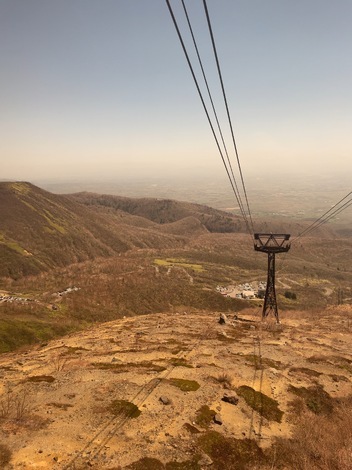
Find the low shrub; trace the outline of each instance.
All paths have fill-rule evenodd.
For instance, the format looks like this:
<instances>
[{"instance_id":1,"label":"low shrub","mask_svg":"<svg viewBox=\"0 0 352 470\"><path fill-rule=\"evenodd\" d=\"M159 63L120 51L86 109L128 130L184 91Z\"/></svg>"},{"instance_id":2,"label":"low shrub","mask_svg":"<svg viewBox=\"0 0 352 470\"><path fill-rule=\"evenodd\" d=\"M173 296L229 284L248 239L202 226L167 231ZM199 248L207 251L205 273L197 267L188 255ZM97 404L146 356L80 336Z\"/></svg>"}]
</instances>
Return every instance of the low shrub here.
<instances>
[{"instance_id":1,"label":"low shrub","mask_svg":"<svg viewBox=\"0 0 352 470\"><path fill-rule=\"evenodd\" d=\"M256 411L262 416L270 421L281 422L283 413L278 407L278 402L271 398L261 392L256 391L251 387L245 385L237 388L236 391L238 395L244 398L246 402L252 409Z\"/></svg>"},{"instance_id":2,"label":"low shrub","mask_svg":"<svg viewBox=\"0 0 352 470\"><path fill-rule=\"evenodd\" d=\"M288 391L303 399L306 405L309 410L316 414L328 414L332 413L333 409L333 400L329 394L324 390L322 386L317 384L308 388L302 387L295 387L291 385L289 386Z\"/></svg>"},{"instance_id":3,"label":"low shrub","mask_svg":"<svg viewBox=\"0 0 352 470\"><path fill-rule=\"evenodd\" d=\"M132 418L137 418L141 413L141 412L136 405L131 402L124 400L114 400L111 404L109 408L109 409L115 416L120 415L124 415L125 417Z\"/></svg>"},{"instance_id":4,"label":"low shrub","mask_svg":"<svg viewBox=\"0 0 352 470\"><path fill-rule=\"evenodd\" d=\"M185 392L194 391L198 390L200 388L200 384L198 382L191 380L182 379L176 378L169 378L169 383L176 387Z\"/></svg>"},{"instance_id":5,"label":"low shrub","mask_svg":"<svg viewBox=\"0 0 352 470\"><path fill-rule=\"evenodd\" d=\"M255 441L248 439L227 438L215 431L208 431L199 436L198 440L198 444L203 451L210 456L213 461L212 469L217 470L252 470L261 464L265 464L267 459L264 454Z\"/></svg>"},{"instance_id":6,"label":"low shrub","mask_svg":"<svg viewBox=\"0 0 352 470\"><path fill-rule=\"evenodd\" d=\"M199 408L196 414L195 423L199 426L203 428L208 428L211 423L213 420L216 413L215 411L210 409L208 405L204 405L200 408Z\"/></svg>"},{"instance_id":7,"label":"low shrub","mask_svg":"<svg viewBox=\"0 0 352 470\"><path fill-rule=\"evenodd\" d=\"M0 443L0 465L2 469L5 465L9 464L10 461L12 456L12 453L8 446L5 445Z\"/></svg>"}]
</instances>

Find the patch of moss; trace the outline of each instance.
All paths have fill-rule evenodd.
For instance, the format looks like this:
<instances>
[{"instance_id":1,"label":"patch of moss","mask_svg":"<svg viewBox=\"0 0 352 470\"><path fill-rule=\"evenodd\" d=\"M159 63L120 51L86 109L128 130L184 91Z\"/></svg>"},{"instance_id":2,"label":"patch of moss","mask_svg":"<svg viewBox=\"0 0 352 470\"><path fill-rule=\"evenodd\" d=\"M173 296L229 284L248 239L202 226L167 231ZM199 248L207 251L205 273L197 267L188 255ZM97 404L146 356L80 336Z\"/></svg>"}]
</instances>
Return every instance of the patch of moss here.
<instances>
[{"instance_id":1,"label":"patch of moss","mask_svg":"<svg viewBox=\"0 0 352 470\"><path fill-rule=\"evenodd\" d=\"M189 423L185 423L183 426L183 428L189 432L189 433L194 434L199 434L200 432L197 428Z\"/></svg>"},{"instance_id":2,"label":"patch of moss","mask_svg":"<svg viewBox=\"0 0 352 470\"><path fill-rule=\"evenodd\" d=\"M182 367L193 368L193 366L189 363L188 363L186 359L182 358L171 358L170 362L173 367Z\"/></svg>"},{"instance_id":3,"label":"patch of moss","mask_svg":"<svg viewBox=\"0 0 352 470\"><path fill-rule=\"evenodd\" d=\"M204 452L210 456L213 461L212 469L217 470L248 470L252 469L258 465L266 463L266 457L255 441L248 439L243 439L227 438L215 431L207 431L198 437L198 444Z\"/></svg>"},{"instance_id":4,"label":"patch of moss","mask_svg":"<svg viewBox=\"0 0 352 470\"><path fill-rule=\"evenodd\" d=\"M288 391L303 399L308 409L310 409L313 413L317 414L330 414L333 410L333 400L329 394L324 390L322 386L317 384L308 388L302 387L295 387L291 385L289 386Z\"/></svg>"},{"instance_id":5,"label":"patch of moss","mask_svg":"<svg viewBox=\"0 0 352 470\"><path fill-rule=\"evenodd\" d=\"M328 358L324 356L316 355L314 355L309 357L305 360L310 363L326 363L328 362Z\"/></svg>"},{"instance_id":6,"label":"patch of moss","mask_svg":"<svg viewBox=\"0 0 352 470\"><path fill-rule=\"evenodd\" d=\"M27 183L23 182L14 182L10 184L10 188L14 190L15 192L23 195L24 194L28 194L30 191L30 187Z\"/></svg>"},{"instance_id":7,"label":"patch of moss","mask_svg":"<svg viewBox=\"0 0 352 470\"><path fill-rule=\"evenodd\" d=\"M153 458L145 457L131 464L124 468L124 470L201 470L201 468L197 462L198 458L188 461L180 462L172 461L174 462L169 462L164 465L160 460Z\"/></svg>"},{"instance_id":8,"label":"patch of moss","mask_svg":"<svg viewBox=\"0 0 352 470\"><path fill-rule=\"evenodd\" d=\"M22 255L26 255L28 252L23 248L16 242L6 237L1 233L0 234L0 243L2 243L11 249Z\"/></svg>"},{"instance_id":9,"label":"patch of moss","mask_svg":"<svg viewBox=\"0 0 352 470\"><path fill-rule=\"evenodd\" d=\"M237 342L238 338L239 337L228 336L227 334L223 334L226 332L218 332L216 339L219 341L224 342L231 343L235 341Z\"/></svg>"},{"instance_id":10,"label":"patch of moss","mask_svg":"<svg viewBox=\"0 0 352 470\"><path fill-rule=\"evenodd\" d=\"M32 382L44 382L51 383L55 381L55 378L52 376L43 375L39 375L37 376L31 376L27 378L27 381Z\"/></svg>"},{"instance_id":11,"label":"patch of moss","mask_svg":"<svg viewBox=\"0 0 352 470\"><path fill-rule=\"evenodd\" d=\"M109 408L109 409L115 416L119 415L123 415L129 418L137 418L141 413L141 412L136 405L131 402L124 400L114 400L111 404Z\"/></svg>"},{"instance_id":12,"label":"patch of moss","mask_svg":"<svg viewBox=\"0 0 352 470\"><path fill-rule=\"evenodd\" d=\"M329 357L321 356L312 356L307 359L308 362L315 363L327 363L338 367L341 369L345 370L350 373L352 373L352 360L346 358L341 356L327 356Z\"/></svg>"},{"instance_id":13,"label":"patch of moss","mask_svg":"<svg viewBox=\"0 0 352 470\"><path fill-rule=\"evenodd\" d=\"M330 374L329 376L333 381L338 383L338 382L342 381L343 382L348 382L349 380L345 376L333 374Z\"/></svg>"},{"instance_id":14,"label":"patch of moss","mask_svg":"<svg viewBox=\"0 0 352 470\"><path fill-rule=\"evenodd\" d=\"M182 259L170 258L166 258L168 259L156 259L154 260L154 264L158 266L171 267L173 266L178 267L188 268L200 273L204 272L204 268L202 265L189 263L186 260Z\"/></svg>"},{"instance_id":15,"label":"patch of moss","mask_svg":"<svg viewBox=\"0 0 352 470\"><path fill-rule=\"evenodd\" d=\"M43 214L43 216L51 227L55 230L62 234L64 234L66 233L66 229L60 225L58 224L53 215L49 211L44 209L42 216Z\"/></svg>"},{"instance_id":16,"label":"patch of moss","mask_svg":"<svg viewBox=\"0 0 352 470\"><path fill-rule=\"evenodd\" d=\"M318 377L322 374L312 369L311 369L303 367L293 367L291 368L290 368L289 372L296 373L296 372L305 374L306 375L310 377Z\"/></svg>"},{"instance_id":17,"label":"patch of moss","mask_svg":"<svg viewBox=\"0 0 352 470\"><path fill-rule=\"evenodd\" d=\"M3 469L9 462L10 462L12 454L11 450L5 445L0 443L0 464Z\"/></svg>"},{"instance_id":18,"label":"patch of moss","mask_svg":"<svg viewBox=\"0 0 352 470\"><path fill-rule=\"evenodd\" d=\"M164 465L160 460L154 458L145 457L123 468L126 470L165 470L165 466Z\"/></svg>"},{"instance_id":19,"label":"patch of moss","mask_svg":"<svg viewBox=\"0 0 352 470\"><path fill-rule=\"evenodd\" d=\"M201 470L202 467L198 464L199 457L197 456L192 460L180 462L173 461L175 462L169 462L165 464L165 470Z\"/></svg>"},{"instance_id":20,"label":"patch of moss","mask_svg":"<svg viewBox=\"0 0 352 470\"><path fill-rule=\"evenodd\" d=\"M210 409L208 405L203 405L202 407L197 410L195 421L196 424L203 428L208 428L211 423L213 420L216 413L214 410Z\"/></svg>"},{"instance_id":21,"label":"patch of moss","mask_svg":"<svg viewBox=\"0 0 352 470\"><path fill-rule=\"evenodd\" d=\"M171 349L171 354L176 355L180 353L183 349L184 348L176 348L172 350Z\"/></svg>"},{"instance_id":22,"label":"patch of moss","mask_svg":"<svg viewBox=\"0 0 352 470\"><path fill-rule=\"evenodd\" d=\"M23 321L15 319L0 319L0 353L4 352L8 352L25 345L32 344L51 339L57 336L60 336L74 330L73 324L70 321L58 323L58 322L49 324L49 323L42 321Z\"/></svg>"},{"instance_id":23,"label":"patch of moss","mask_svg":"<svg viewBox=\"0 0 352 470\"><path fill-rule=\"evenodd\" d=\"M54 408L63 409L65 411L67 411L67 409L73 407L73 405L68 403L64 403L52 402L53 403L48 403L47 406L56 407Z\"/></svg>"},{"instance_id":24,"label":"patch of moss","mask_svg":"<svg viewBox=\"0 0 352 470\"><path fill-rule=\"evenodd\" d=\"M346 371L351 374L352 374L352 361L346 358L337 356L333 358L333 362L341 369Z\"/></svg>"},{"instance_id":25,"label":"patch of moss","mask_svg":"<svg viewBox=\"0 0 352 470\"><path fill-rule=\"evenodd\" d=\"M77 352L87 351L89 350L83 347L79 347L81 346L75 347L67 346L66 349L66 351L62 354L66 355L70 355L78 353Z\"/></svg>"},{"instance_id":26,"label":"patch of moss","mask_svg":"<svg viewBox=\"0 0 352 470\"><path fill-rule=\"evenodd\" d=\"M253 364L256 370L260 370L266 368L264 367L268 367L276 369L280 369L282 368L282 364L280 361L276 361L268 358L264 358L264 357L260 358L259 356L252 354L247 354L242 356L243 357L252 364Z\"/></svg>"},{"instance_id":27,"label":"patch of moss","mask_svg":"<svg viewBox=\"0 0 352 470\"><path fill-rule=\"evenodd\" d=\"M98 362L92 363L92 366L98 369L105 370L111 370L115 372L120 372L120 373L128 371L134 368L141 368L150 370L154 372L161 372L167 369L163 366L161 366L148 361L137 363L126 363L104 362Z\"/></svg>"},{"instance_id":28,"label":"patch of moss","mask_svg":"<svg viewBox=\"0 0 352 470\"><path fill-rule=\"evenodd\" d=\"M270 421L275 421L280 423L282 419L283 413L278 407L278 402L271 398L261 392L256 391L251 387L244 385L237 388L236 391L238 395L244 398L246 402L252 409L256 411L262 416Z\"/></svg>"},{"instance_id":29,"label":"patch of moss","mask_svg":"<svg viewBox=\"0 0 352 470\"><path fill-rule=\"evenodd\" d=\"M180 390L185 392L194 391L198 390L200 388L200 384L198 382L191 380L182 379L176 378L171 378L167 380L170 384L180 389Z\"/></svg>"}]
</instances>

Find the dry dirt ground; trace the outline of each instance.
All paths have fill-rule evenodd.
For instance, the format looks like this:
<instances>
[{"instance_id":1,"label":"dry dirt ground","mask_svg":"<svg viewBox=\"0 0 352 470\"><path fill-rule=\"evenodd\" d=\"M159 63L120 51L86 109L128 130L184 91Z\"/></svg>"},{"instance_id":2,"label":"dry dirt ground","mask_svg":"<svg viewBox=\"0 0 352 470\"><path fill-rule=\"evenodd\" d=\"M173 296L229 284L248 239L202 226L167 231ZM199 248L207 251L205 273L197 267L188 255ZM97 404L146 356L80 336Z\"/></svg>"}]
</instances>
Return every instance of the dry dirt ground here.
<instances>
[{"instance_id":1,"label":"dry dirt ground","mask_svg":"<svg viewBox=\"0 0 352 470\"><path fill-rule=\"evenodd\" d=\"M240 317L246 321L235 320L228 314L229 324L219 325L219 313L185 312L158 314L128 318L99 325L86 331L15 353L0 355L0 442L13 452L9 469L122 468L146 456L156 458L163 462L188 461L198 452L196 439L207 427L230 437L255 439L261 447L269 446L273 436L289 436L292 424L287 417L287 403L295 397L288 390L288 386L307 387L317 382L333 397L343 397L351 393L351 310L346 307L318 314L282 313L282 325L276 326L271 318L266 322L260 322L259 312L252 310L242 311ZM284 412L282 422L269 421L254 410L240 397L237 405L221 401L225 393L236 396L236 388L247 385L278 401L279 409ZM203 424L197 419L197 412L205 404L221 416L222 425L213 421ZM136 405L141 412L137 417L133 409L119 411L116 407L117 400L125 400ZM178 386L190 386L189 380L200 384L197 390L184 391ZM206 468L212 462L203 454L201 468ZM171 379L184 379L180 383Z\"/></svg>"}]
</instances>

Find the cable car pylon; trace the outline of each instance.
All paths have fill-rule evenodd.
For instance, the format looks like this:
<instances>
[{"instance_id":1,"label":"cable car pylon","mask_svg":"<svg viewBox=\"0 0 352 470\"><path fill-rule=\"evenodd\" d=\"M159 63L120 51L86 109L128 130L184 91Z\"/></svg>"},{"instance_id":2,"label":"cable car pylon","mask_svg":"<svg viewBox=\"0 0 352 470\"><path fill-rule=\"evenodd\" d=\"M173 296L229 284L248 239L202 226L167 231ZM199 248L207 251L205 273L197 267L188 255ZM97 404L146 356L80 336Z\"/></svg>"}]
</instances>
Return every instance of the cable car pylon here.
<instances>
[{"instance_id":1,"label":"cable car pylon","mask_svg":"<svg viewBox=\"0 0 352 470\"><path fill-rule=\"evenodd\" d=\"M267 283L262 314L262 319L266 318L270 312L274 313L277 323L280 323L279 319L275 288L275 254L289 251L290 247L289 239L291 234L256 233L254 233L254 249L268 254L268 262Z\"/></svg>"}]
</instances>

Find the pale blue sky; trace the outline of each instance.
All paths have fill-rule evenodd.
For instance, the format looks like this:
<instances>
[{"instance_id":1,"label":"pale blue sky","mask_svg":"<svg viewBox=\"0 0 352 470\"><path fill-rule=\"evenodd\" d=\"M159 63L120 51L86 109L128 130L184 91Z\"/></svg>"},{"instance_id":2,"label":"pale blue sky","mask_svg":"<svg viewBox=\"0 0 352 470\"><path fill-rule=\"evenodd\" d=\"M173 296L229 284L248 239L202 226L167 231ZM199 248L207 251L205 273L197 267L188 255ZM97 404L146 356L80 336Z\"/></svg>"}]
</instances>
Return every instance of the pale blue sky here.
<instances>
[{"instance_id":1,"label":"pale blue sky","mask_svg":"<svg viewBox=\"0 0 352 470\"><path fill-rule=\"evenodd\" d=\"M36 180L43 178L109 178L203 174L223 174L224 170L165 2L161 0L0 0L0 138L1 178ZM244 174L262 173L275 167L279 173L288 170L315 174L333 171L352 172L352 61L352 0L208 0L208 4ZM224 115L203 8L202 0L186 0L208 76L222 116ZM181 24L186 25L179 0L173 0L172 5Z\"/></svg>"}]
</instances>

